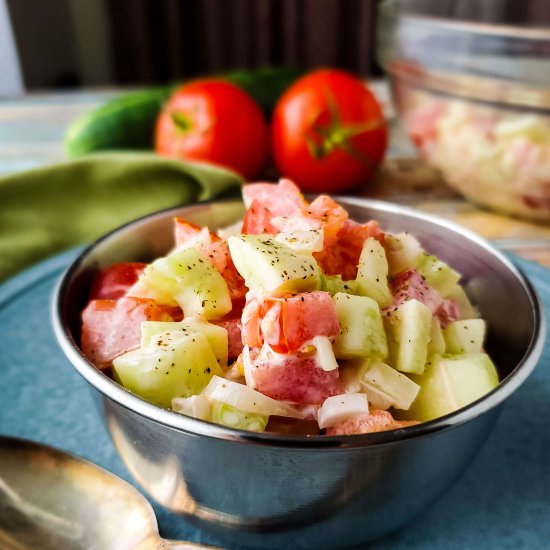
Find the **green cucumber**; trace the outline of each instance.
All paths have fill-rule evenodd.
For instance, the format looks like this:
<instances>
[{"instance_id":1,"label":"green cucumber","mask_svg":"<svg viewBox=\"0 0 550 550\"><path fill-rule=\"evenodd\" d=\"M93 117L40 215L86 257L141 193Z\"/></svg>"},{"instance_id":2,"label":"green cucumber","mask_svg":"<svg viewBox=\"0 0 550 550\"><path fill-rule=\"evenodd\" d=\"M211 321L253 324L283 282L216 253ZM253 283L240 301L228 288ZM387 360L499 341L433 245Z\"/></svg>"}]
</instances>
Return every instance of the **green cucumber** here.
<instances>
[{"instance_id":1,"label":"green cucumber","mask_svg":"<svg viewBox=\"0 0 550 550\"><path fill-rule=\"evenodd\" d=\"M445 341L441 327L439 321L433 317L430 332L430 339L428 345L428 355L436 354L440 355L444 354L446 350L446 346Z\"/></svg>"},{"instance_id":2,"label":"green cucumber","mask_svg":"<svg viewBox=\"0 0 550 550\"><path fill-rule=\"evenodd\" d=\"M402 372L420 374L424 371L432 323L432 315L430 310L419 301L413 299L405 302L389 315L384 316L389 350L388 363L397 370Z\"/></svg>"},{"instance_id":3,"label":"green cucumber","mask_svg":"<svg viewBox=\"0 0 550 550\"><path fill-rule=\"evenodd\" d=\"M425 252L421 257L417 266L418 272L425 278L426 282L438 291L443 297L447 297L448 293L454 288L462 276L441 260L434 256Z\"/></svg>"},{"instance_id":4,"label":"green cucumber","mask_svg":"<svg viewBox=\"0 0 550 550\"><path fill-rule=\"evenodd\" d=\"M232 309L232 305L227 284L215 267L194 248L188 248L158 259L146 267L136 283L129 291L129 295L139 297L151 298L162 304L172 305L176 304L180 306L184 312L185 316L196 316L211 320L220 319Z\"/></svg>"},{"instance_id":5,"label":"green cucumber","mask_svg":"<svg viewBox=\"0 0 550 550\"><path fill-rule=\"evenodd\" d=\"M393 298L388 283L388 264L384 248L376 239L371 237L365 240L358 264L358 271L356 279L356 289L358 294L369 297L375 300L381 308L389 306Z\"/></svg>"},{"instance_id":6,"label":"green cucumber","mask_svg":"<svg viewBox=\"0 0 550 550\"><path fill-rule=\"evenodd\" d=\"M113 360L113 373L115 380L132 392L149 401L162 407L170 407L173 397L187 397L201 392L209 382L213 375L221 375L222 371L205 336L199 333L187 335L179 332L167 332L152 340L148 346L125 353Z\"/></svg>"},{"instance_id":7,"label":"green cucumber","mask_svg":"<svg viewBox=\"0 0 550 550\"><path fill-rule=\"evenodd\" d=\"M369 357L383 359L387 357L388 351L387 342L379 306L373 299L363 296L356 296L338 292L333 298L334 303L341 329L334 346L334 353L337 358L348 359L359 357Z\"/></svg>"},{"instance_id":8,"label":"green cucumber","mask_svg":"<svg viewBox=\"0 0 550 550\"><path fill-rule=\"evenodd\" d=\"M179 322L145 321L141 323L141 347L145 347L152 341L154 337L165 332L181 332L185 334L201 333L205 336L220 365L226 368L228 360L228 334L226 329L217 325L208 322L203 319L194 317L187 317Z\"/></svg>"},{"instance_id":9,"label":"green cucumber","mask_svg":"<svg viewBox=\"0 0 550 550\"><path fill-rule=\"evenodd\" d=\"M482 319L471 319L452 322L443 330L443 335L445 340L447 353L455 354L474 353L479 353L482 351L486 328L486 322Z\"/></svg>"},{"instance_id":10,"label":"green cucumber","mask_svg":"<svg viewBox=\"0 0 550 550\"><path fill-rule=\"evenodd\" d=\"M321 272L320 281L320 290L328 292L333 296L338 293L357 294L357 285L355 280L344 281L340 275L327 275Z\"/></svg>"},{"instance_id":11,"label":"green cucumber","mask_svg":"<svg viewBox=\"0 0 550 550\"><path fill-rule=\"evenodd\" d=\"M405 270L415 268L420 258L424 251L421 245L414 237L407 233L389 234L385 235L384 246L388 263L389 275L393 276Z\"/></svg>"},{"instance_id":12,"label":"green cucumber","mask_svg":"<svg viewBox=\"0 0 550 550\"><path fill-rule=\"evenodd\" d=\"M174 91L181 84L164 86L127 93L113 99L81 117L70 126L65 137L65 147L69 158L97 151L106 150L153 149L155 124L162 107ZM300 71L290 68L261 68L256 70L231 72L217 76L235 84L240 87L255 99L266 115L269 116L278 98L283 92L299 75Z\"/></svg>"},{"instance_id":13,"label":"green cucumber","mask_svg":"<svg viewBox=\"0 0 550 550\"><path fill-rule=\"evenodd\" d=\"M485 354L464 355L432 356L426 367L425 372L419 376L413 374L410 378L420 386L420 392L408 411L399 414L400 418L422 421L427 421L450 413L478 399L498 385L498 373L490 358Z\"/></svg>"},{"instance_id":14,"label":"green cucumber","mask_svg":"<svg viewBox=\"0 0 550 550\"><path fill-rule=\"evenodd\" d=\"M311 254L298 253L282 243L278 242L274 236L262 235L241 235L229 237L228 243L232 259L237 270L244 279L247 287L251 289L262 289L265 294L271 296L315 290L319 289L321 272L316 261Z\"/></svg>"},{"instance_id":15,"label":"green cucumber","mask_svg":"<svg viewBox=\"0 0 550 550\"><path fill-rule=\"evenodd\" d=\"M214 401L212 405L212 421L222 425L237 429L263 432L269 420L269 416L243 411L236 408L228 404Z\"/></svg>"},{"instance_id":16,"label":"green cucumber","mask_svg":"<svg viewBox=\"0 0 550 550\"><path fill-rule=\"evenodd\" d=\"M451 289L447 294L446 298L454 300L457 304L459 309L460 315L460 320L479 318L479 313L468 297L464 289L460 285L456 284Z\"/></svg>"}]
</instances>

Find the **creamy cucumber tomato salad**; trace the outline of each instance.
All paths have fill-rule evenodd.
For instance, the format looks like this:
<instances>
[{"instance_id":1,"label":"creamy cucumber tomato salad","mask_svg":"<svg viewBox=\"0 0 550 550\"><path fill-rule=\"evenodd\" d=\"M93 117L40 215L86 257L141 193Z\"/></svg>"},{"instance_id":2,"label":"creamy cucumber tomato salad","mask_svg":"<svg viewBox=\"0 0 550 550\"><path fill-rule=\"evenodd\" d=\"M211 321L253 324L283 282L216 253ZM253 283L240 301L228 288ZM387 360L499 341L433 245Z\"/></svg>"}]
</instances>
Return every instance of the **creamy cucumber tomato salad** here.
<instances>
[{"instance_id":1,"label":"creamy cucumber tomato salad","mask_svg":"<svg viewBox=\"0 0 550 550\"><path fill-rule=\"evenodd\" d=\"M242 222L216 232L175 217L173 251L149 264L123 262L100 270L93 281L89 303L82 313L82 349L89 360L129 390L150 402L186 415L240 429L310 435L356 434L401 428L445 415L481 397L498 384L497 371L483 348L486 326L460 285L460 273L426 251L410 233L388 234L374 220L363 224L350 220L346 210L325 194L308 203L293 182L283 179L277 184L249 184L242 190L247 211Z\"/></svg>"}]
</instances>

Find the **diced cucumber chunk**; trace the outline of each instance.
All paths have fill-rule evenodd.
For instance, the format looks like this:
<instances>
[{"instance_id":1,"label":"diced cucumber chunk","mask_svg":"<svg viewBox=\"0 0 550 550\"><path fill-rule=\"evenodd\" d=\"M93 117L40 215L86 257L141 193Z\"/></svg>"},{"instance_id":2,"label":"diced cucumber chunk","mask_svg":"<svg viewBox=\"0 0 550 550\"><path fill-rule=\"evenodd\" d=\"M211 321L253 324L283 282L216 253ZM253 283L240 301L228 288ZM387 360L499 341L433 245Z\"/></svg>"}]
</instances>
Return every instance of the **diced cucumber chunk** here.
<instances>
[{"instance_id":1,"label":"diced cucumber chunk","mask_svg":"<svg viewBox=\"0 0 550 550\"><path fill-rule=\"evenodd\" d=\"M409 410L400 416L405 418L423 421L427 421L450 413L475 401L496 387L499 381L497 371L487 354L471 354L469 355L433 356L427 365L424 374L418 376L414 375L410 377L421 386L420 392Z\"/></svg>"},{"instance_id":2,"label":"diced cucumber chunk","mask_svg":"<svg viewBox=\"0 0 550 550\"><path fill-rule=\"evenodd\" d=\"M454 354L480 353L482 351L486 328L486 322L482 319L465 320L452 322L443 330L447 353Z\"/></svg>"},{"instance_id":3,"label":"diced cucumber chunk","mask_svg":"<svg viewBox=\"0 0 550 550\"><path fill-rule=\"evenodd\" d=\"M274 236L260 235L242 235L230 237L228 243L233 261L237 269L244 279L247 287L254 289L262 289L266 295L276 296L284 294L315 290L320 287L320 270L315 260L311 254L297 253L283 243L277 241Z\"/></svg>"},{"instance_id":4,"label":"diced cucumber chunk","mask_svg":"<svg viewBox=\"0 0 550 550\"><path fill-rule=\"evenodd\" d=\"M116 358L113 362L113 372L115 380L134 393L147 400L162 407L170 407L173 397L187 397L201 392L213 376L223 373L205 336L199 333L186 335L180 332L168 332L157 335L146 347L131 351Z\"/></svg>"},{"instance_id":5,"label":"diced cucumber chunk","mask_svg":"<svg viewBox=\"0 0 550 550\"><path fill-rule=\"evenodd\" d=\"M358 294L357 289L357 284L355 280L344 281L340 275L326 275L321 272L320 283L320 290L328 292L333 296L337 293Z\"/></svg>"},{"instance_id":6,"label":"diced cucumber chunk","mask_svg":"<svg viewBox=\"0 0 550 550\"><path fill-rule=\"evenodd\" d=\"M454 300L457 304L459 309L460 315L460 320L479 318L479 313L473 305L469 299L465 291L461 286L457 284L448 292L446 298Z\"/></svg>"},{"instance_id":7,"label":"diced cucumber chunk","mask_svg":"<svg viewBox=\"0 0 550 550\"><path fill-rule=\"evenodd\" d=\"M379 306L373 299L365 296L357 296L344 293L337 293L333 298L341 330L340 334L337 338L334 347L335 357L344 359L358 357L373 357L385 359L388 353L387 342Z\"/></svg>"},{"instance_id":8,"label":"diced cucumber chunk","mask_svg":"<svg viewBox=\"0 0 550 550\"><path fill-rule=\"evenodd\" d=\"M254 431L259 432L263 432L269 419L269 416L243 411L225 403L218 402L214 402L212 406L212 421L225 426L237 429Z\"/></svg>"},{"instance_id":9,"label":"diced cucumber chunk","mask_svg":"<svg viewBox=\"0 0 550 550\"><path fill-rule=\"evenodd\" d=\"M391 234L386 233L384 241L384 246L388 263L389 275L393 276L405 270L415 268L419 259L424 251L421 245L414 237L407 233Z\"/></svg>"},{"instance_id":10,"label":"diced cucumber chunk","mask_svg":"<svg viewBox=\"0 0 550 550\"><path fill-rule=\"evenodd\" d=\"M392 407L405 410L409 408L418 394L420 387L405 375L379 360L375 359L357 359L349 362L341 368L340 377L346 391L358 392L360 391L366 394L372 407L382 410Z\"/></svg>"},{"instance_id":11,"label":"diced cucumber chunk","mask_svg":"<svg viewBox=\"0 0 550 550\"><path fill-rule=\"evenodd\" d=\"M155 336L161 333L168 332L179 332L186 334L200 333L205 336L220 365L226 368L228 361L228 334L226 329L217 325L208 322L203 319L195 317L187 317L179 322L144 321L141 325L141 347L147 346Z\"/></svg>"},{"instance_id":12,"label":"diced cucumber chunk","mask_svg":"<svg viewBox=\"0 0 550 550\"><path fill-rule=\"evenodd\" d=\"M433 317L430 330L430 339L428 345L428 355L432 355L436 354L440 355L444 354L446 350L446 346L445 341L441 327L439 321Z\"/></svg>"},{"instance_id":13,"label":"diced cucumber chunk","mask_svg":"<svg viewBox=\"0 0 550 550\"><path fill-rule=\"evenodd\" d=\"M439 292L443 297L447 297L448 293L454 288L462 276L441 260L436 257L426 253L420 258L417 268L418 272L423 275L427 282Z\"/></svg>"},{"instance_id":14,"label":"diced cucumber chunk","mask_svg":"<svg viewBox=\"0 0 550 550\"><path fill-rule=\"evenodd\" d=\"M432 323L432 315L428 307L416 300L412 299L405 302L389 315L384 317L387 329L389 354L388 363L399 371L403 372L421 374L424 370L427 355L427 351Z\"/></svg>"},{"instance_id":15,"label":"diced cucumber chunk","mask_svg":"<svg viewBox=\"0 0 550 550\"><path fill-rule=\"evenodd\" d=\"M366 239L360 256L356 281L357 285L357 293L371 298L375 300L381 308L390 305L392 301L392 295L388 283L388 265L384 249L380 243L373 237Z\"/></svg>"},{"instance_id":16,"label":"diced cucumber chunk","mask_svg":"<svg viewBox=\"0 0 550 550\"><path fill-rule=\"evenodd\" d=\"M209 261L204 258L194 247L177 251L150 264L142 273L138 281L129 292L129 295L152 298L159 303L171 305L179 305L183 310L186 316L201 316L207 319L219 319L231 310L232 304L227 284L222 276Z\"/></svg>"},{"instance_id":17,"label":"diced cucumber chunk","mask_svg":"<svg viewBox=\"0 0 550 550\"><path fill-rule=\"evenodd\" d=\"M301 253L299 252L310 253L323 251L324 234L322 230L306 230L304 231L280 232L275 237L276 241L284 244L296 252Z\"/></svg>"}]
</instances>

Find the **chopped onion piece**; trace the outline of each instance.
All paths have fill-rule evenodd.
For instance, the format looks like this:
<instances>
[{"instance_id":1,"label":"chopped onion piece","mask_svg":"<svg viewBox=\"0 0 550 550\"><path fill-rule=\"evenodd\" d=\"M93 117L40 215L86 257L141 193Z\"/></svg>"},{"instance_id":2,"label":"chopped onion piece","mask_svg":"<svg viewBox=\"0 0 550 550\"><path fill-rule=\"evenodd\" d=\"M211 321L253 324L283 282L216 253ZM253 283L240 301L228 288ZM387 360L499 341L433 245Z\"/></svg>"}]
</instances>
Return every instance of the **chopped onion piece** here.
<instances>
[{"instance_id":1,"label":"chopped onion piece","mask_svg":"<svg viewBox=\"0 0 550 550\"><path fill-rule=\"evenodd\" d=\"M172 409L176 412L204 420L211 420L212 403L207 397L201 394L202 395L194 395L186 398L176 397L172 399Z\"/></svg>"},{"instance_id":2,"label":"chopped onion piece","mask_svg":"<svg viewBox=\"0 0 550 550\"><path fill-rule=\"evenodd\" d=\"M393 405L393 398L389 395L383 391L376 387L372 385L367 383L362 383L362 391L367 395L368 401L372 408L380 410L386 410Z\"/></svg>"},{"instance_id":3,"label":"chopped onion piece","mask_svg":"<svg viewBox=\"0 0 550 550\"><path fill-rule=\"evenodd\" d=\"M213 400L228 404L235 408L245 412L255 413L268 416L274 415L297 418L302 418L302 414L291 406L268 397L257 391L249 387L220 377L215 374L203 391L204 395Z\"/></svg>"},{"instance_id":4,"label":"chopped onion piece","mask_svg":"<svg viewBox=\"0 0 550 550\"><path fill-rule=\"evenodd\" d=\"M311 343L316 349L314 356L317 364L325 371L337 370L338 366L333 350L332 343L328 337L324 336L315 336L311 341Z\"/></svg>"},{"instance_id":5,"label":"chopped onion piece","mask_svg":"<svg viewBox=\"0 0 550 550\"><path fill-rule=\"evenodd\" d=\"M362 393L348 393L334 396L327 398L323 403L318 412L318 423L320 428L332 427L354 416L361 414L368 414L369 410L368 399L366 395Z\"/></svg>"},{"instance_id":6,"label":"chopped onion piece","mask_svg":"<svg viewBox=\"0 0 550 550\"><path fill-rule=\"evenodd\" d=\"M252 389L255 389L256 385L252 373L253 363L250 354L250 349L248 345L243 347L242 355L241 354L244 373L245 381L246 381L246 385Z\"/></svg>"}]
</instances>

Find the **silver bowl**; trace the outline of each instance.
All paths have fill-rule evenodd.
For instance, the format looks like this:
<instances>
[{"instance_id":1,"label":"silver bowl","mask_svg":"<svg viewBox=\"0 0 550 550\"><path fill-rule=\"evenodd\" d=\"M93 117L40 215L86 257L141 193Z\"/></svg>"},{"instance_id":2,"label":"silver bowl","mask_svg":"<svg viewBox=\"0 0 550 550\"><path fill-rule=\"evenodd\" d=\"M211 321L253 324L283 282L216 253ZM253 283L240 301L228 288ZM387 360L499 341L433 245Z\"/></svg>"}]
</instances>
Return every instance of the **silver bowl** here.
<instances>
[{"instance_id":1,"label":"silver bowl","mask_svg":"<svg viewBox=\"0 0 550 550\"><path fill-rule=\"evenodd\" d=\"M167 252L172 245L172 219L174 215L215 228L230 224L243 215L243 207L239 200L222 201L163 211L121 227L96 242L81 255L68 270L57 288L53 315L56 337L73 366L88 382L115 445L129 471L151 497L169 509L224 537L228 544L241 544L264 548L334 548L359 545L401 527L445 493L453 485L482 446L494 424L505 400L520 386L534 368L542 352L545 328L540 304L529 282L508 259L474 234L444 220L395 205L353 198L337 199L357 222L376 218L385 230L413 232L428 250L446 260L462 273L467 291L479 307L489 326L487 349L496 362L502 379L498 387L477 401L455 413L405 429L353 436L322 436L304 437L240 431L188 417L153 405L130 393L94 367L79 350L80 313L86 302L93 272L99 267L123 261L148 261Z\"/></svg>"}]
</instances>

